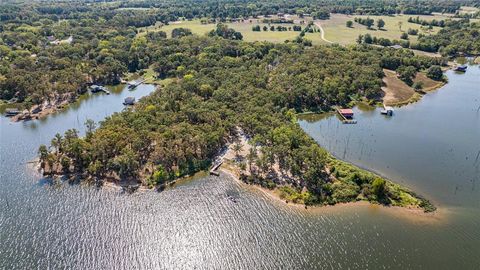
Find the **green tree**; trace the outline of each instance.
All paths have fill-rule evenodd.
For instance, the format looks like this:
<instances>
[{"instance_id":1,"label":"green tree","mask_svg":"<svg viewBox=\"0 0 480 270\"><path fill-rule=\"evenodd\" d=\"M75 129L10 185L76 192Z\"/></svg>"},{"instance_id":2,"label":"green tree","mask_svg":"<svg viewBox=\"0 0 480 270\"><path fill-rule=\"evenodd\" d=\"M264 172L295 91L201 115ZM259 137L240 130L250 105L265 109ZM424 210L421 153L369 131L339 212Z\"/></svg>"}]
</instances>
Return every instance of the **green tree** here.
<instances>
[{"instance_id":1,"label":"green tree","mask_svg":"<svg viewBox=\"0 0 480 270\"><path fill-rule=\"evenodd\" d=\"M351 28L353 26L353 22L350 20L349 19L346 23L346 27Z\"/></svg>"},{"instance_id":2,"label":"green tree","mask_svg":"<svg viewBox=\"0 0 480 270\"><path fill-rule=\"evenodd\" d=\"M61 135L58 133L56 133L54 137L51 141L51 145L55 150L56 153L61 152L62 150L63 139Z\"/></svg>"},{"instance_id":3,"label":"green tree","mask_svg":"<svg viewBox=\"0 0 480 270\"><path fill-rule=\"evenodd\" d=\"M387 189L385 180L381 178L376 178L372 183L372 190L373 192L377 197L379 201L383 201L383 200L386 196Z\"/></svg>"},{"instance_id":4,"label":"green tree","mask_svg":"<svg viewBox=\"0 0 480 270\"><path fill-rule=\"evenodd\" d=\"M363 38L364 36L360 34L357 38L356 40L357 44L362 44L363 42Z\"/></svg>"},{"instance_id":5,"label":"green tree","mask_svg":"<svg viewBox=\"0 0 480 270\"><path fill-rule=\"evenodd\" d=\"M377 22L377 25L378 29L383 29L383 28L385 25L385 23L383 19L379 19Z\"/></svg>"},{"instance_id":6,"label":"green tree","mask_svg":"<svg viewBox=\"0 0 480 270\"><path fill-rule=\"evenodd\" d=\"M115 169L118 173L121 178L133 177L137 174L137 170L139 167L138 157L134 151L132 151L132 149L128 147L123 149L121 154L115 157L113 161L113 165Z\"/></svg>"},{"instance_id":7,"label":"green tree","mask_svg":"<svg viewBox=\"0 0 480 270\"><path fill-rule=\"evenodd\" d=\"M49 152L48 154L48 150L47 146L42 144L39 148L38 150L39 160L40 158L41 167L44 168L45 163L47 159Z\"/></svg>"},{"instance_id":8,"label":"green tree","mask_svg":"<svg viewBox=\"0 0 480 270\"><path fill-rule=\"evenodd\" d=\"M419 91L423 89L423 83L421 82L414 82L412 87L414 87L412 88L416 91Z\"/></svg>"},{"instance_id":9,"label":"green tree","mask_svg":"<svg viewBox=\"0 0 480 270\"><path fill-rule=\"evenodd\" d=\"M87 138L91 137L92 134L96 127L96 125L95 121L91 119L87 119L85 122L86 134Z\"/></svg>"},{"instance_id":10,"label":"green tree","mask_svg":"<svg viewBox=\"0 0 480 270\"><path fill-rule=\"evenodd\" d=\"M373 39L371 35L369 34L365 34L364 37L364 42L367 44L371 44L373 43Z\"/></svg>"},{"instance_id":11,"label":"green tree","mask_svg":"<svg viewBox=\"0 0 480 270\"><path fill-rule=\"evenodd\" d=\"M397 75L398 73L399 78L407 84L411 86L413 84L413 80L415 77L417 72L414 66L400 66L397 70Z\"/></svg>"},{"instance_id":12,"label":"green tree","mask_svg":"<svg viewBox=\"0 0 480 270\"><path fill-rule=\"evenodd\" d=\"M242 144L238 141L233 145L233 149L235 154L236 159L239 159L240 157L240 153L242 149Z\"/></svg>"},{"instance_id":13,"label":"green tree","mask_svg":"<svg viewBox=\"0 0 480 270\"><path fill-rule=\"evenodd\" d=\"M427 69L427 73L426 74L428 78L439 81L443 79L443 73L441 67L436 65L433 65Z\"/></svg>"},{"instance_id":14,"label":"green tree","mask_svg":"<svg viewBox=\"0 0 480 270\"><path fill-rule=\"evenodd\" d=\"M162 165L158 165L154 173L152 174L150 184L151 186L156 185L160 185L165 183L168 179L168 174Z\"/></svg>"},{"instance_id":15,"label":"green tree","mask_svg":"<svg viewBox=\"0 0 480 270\"><path fill-rule=\"evenodd\" d=\"M374 20L369 18L370 17L368 17L365 22L365 24L369 30L374 24Z\"/></svg>"},{"instance_id":16,"label":"green tree","mask_svg":"<svg viewBox=\"0 0 480 270\"><path fill-rule=\"evenodd\" d=\"M184 28L174 28L172 31L172 38L178 38L187 36L192 35L192 33L190 29Z\"/></svg>"}]
</instances>

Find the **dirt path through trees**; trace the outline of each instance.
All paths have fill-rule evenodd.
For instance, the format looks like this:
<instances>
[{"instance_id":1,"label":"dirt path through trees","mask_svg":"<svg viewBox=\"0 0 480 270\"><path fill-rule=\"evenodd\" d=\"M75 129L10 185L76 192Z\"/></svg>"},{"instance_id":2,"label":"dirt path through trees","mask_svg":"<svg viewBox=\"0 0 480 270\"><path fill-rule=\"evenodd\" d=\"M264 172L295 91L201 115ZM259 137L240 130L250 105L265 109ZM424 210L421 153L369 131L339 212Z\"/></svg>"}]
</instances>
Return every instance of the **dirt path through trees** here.
<instances>
[{"instance_id":1,"label":"dirt path through trees","mask_svg":"<svg viewBox=\"0 0 480 270\"><path fill-rule=\"evenodd\" d=\"M320 23L321 22L315 22L314 24L320 29L321 35L321 39L328 43L334 44L333 43L333 42L326 39L325 36L325 32Z\"/></svg>"}]
</instances>

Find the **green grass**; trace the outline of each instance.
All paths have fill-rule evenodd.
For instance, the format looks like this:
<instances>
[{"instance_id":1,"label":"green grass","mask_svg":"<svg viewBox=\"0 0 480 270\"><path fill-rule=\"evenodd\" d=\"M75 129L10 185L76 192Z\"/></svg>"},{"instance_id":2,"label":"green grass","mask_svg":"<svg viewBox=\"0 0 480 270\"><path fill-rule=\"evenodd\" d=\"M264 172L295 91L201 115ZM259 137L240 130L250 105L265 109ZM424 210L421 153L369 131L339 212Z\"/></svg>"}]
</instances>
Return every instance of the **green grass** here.
<instances>
[{"instance_id":1,"label":"green grass","mask_svg":"<svg viewBox=\"0 0 480 270\"><path fill-rule=\"evenodd\" d=\"M239 22L227 23L228 26L242 33L244 41L250 42L259 41L267 41L275 43L281 43L287 40L294 40L301 32L289 31L263 31L263 27L265 26L269 27L271 25L262 23L261 20L253 19L251 20L246 20L243 22ZM192 20L190 21L187 20L183 21L173 22L168 25L163 25L157 24L157 25L144 28L140 28L139 35L143 35L148 31L163 31L167 33L167 37L171 38L171 33L173 29L182 27L183 28L187 28L191 30L193 34L200 35L205 35L216 27L216 24L203 24L198 20ZM252 31L252 27L256 25L260 25L262 31L258 32ZM279 25L287 27L292 27L296 24L270 24L276 27ZM312 38L313 34L306 34L307 38L314 40L316 38ZM297 24L304 28L306 25ZM320 37L319 33L314 33L318 35L318 41Z\"/></svg>"},{"instance_id":2,"label":"green grass","mask_svg":"<svg viewBox=\"0 0 480 270\"><path fill-rule=\"evenodd\" d=\"M332 14L330 20L320 21L320 22L325 32L325 38L333 42L344 44L351 44L355 43L357 38L360 34L364 35L368 33L373 36L394 39L400 39L400 35L405 32L410 28L419 30L419 33L428 34L426 31L422 30L421 25L407 22L409 17L417 17L413 15L381 16L374 16L354 15L350 16L341 14ZM381 17L385 22L384 30L378 30L375 25L371 31L365 26L354 22L352 28L346 27L346 22L350 20L353 21L355 17L364 18L369 17L375 20L375 24ZM434 19L439 20L448 18L448 16L440 15L436 15L434 16L420 16L421 19L430 20ZM431 32L432 34L435 33L441 28L435 26ZM418 38L415 36L410 36L410 41L415 42ZM401 30L398 22L402 23Z\"/></svg>"},{"instance_id":3,"label":"green grass","mask_svg":"<svg viewBox=\"0 0 480 270\"><path fill-rule=\"evenodd\" d=\"M156 25L139 29L139 35L144 35L148 31L162 31L166 32L168 38L170 38L172 30L176 28L187 28L191 30L193 34L200 35L204 35L210 31L215 28L215 24L201 24L200 20L187 20L183 21L173 22L167 25L163 25L158 23Z\"/></svg>"},{"instance_id":4,"label":"green grass","mask_svg":"<svg viewBox=\"0 0 480 270\"><path fill-rule=\"evenodd\" d=\"M152 67L148 68L140 71L141 72L131 73L126 76L127 80L136 80L140 78L141 77L146 80L145 83L158 85L164 87L176 80L175 78L158 79L155 72Z\"/></svg>"},{"instance_id":5,"label":"green grass","mask_svg":"<svg viewBox=\"0 0 480 270\"><path fill-rule=\"evenodd\" d=\"M480 11L480 9L475 7L462 6L460 9L459 13L462 14L473 14Z\"/></svg>"},{"instance_id":6,"label":"green grass","mask_svg":"<svg viewBox=\"0 0 480 270\"><path fill-rule=\"evenodd\" d=\"M331 19L320 21L325 33L325 38L330 41L344 45L355 43L357 38L360 34L364 35L368 33L373 36L391 39L400 39L400 35L405 32L410 28L419 30L419 33L428 34L436 33L441 28L435 27L431 30L423 29L421 25L407 22L409 17L416 17L412 15L380 16L353 15L351 16L341 14L331 14ZM264 26L269 24L261 23L261 19L252 19L241 22L226 23L228 26L242 33L244 40L248 42L261 41L267 41L277 43L281 43L287 40L294 40L299 34L299 32L291 31L263 31ZM202 24L198 18L197 20L188 20L172 22L168 25L164 25L158 24L150 27L140 28L139 35L143 35L148 31L165 31L170 38L172 29L181 27L190 29L195 35L204 35L215 28L215 24ZM345 22L349 20L353 21L355 17L363 18L370 17L376 21L381 18L385 21L385 26L383 30L376 29L376 25L372 29L368 29L364 26L354 22L352 29L347 27ZM305 38L311 40L313 44L328 44L322 38L319 31L314 33L306 33ZM430 20L434 19L438 20L450 18L448 15L437 14L433 16L420 16L421 19ZM260 25L262 31L256 32L252 31L252 26ZM410 41L415 43L417 36L409 36ZM295 24L280 24L283 26L291 27ZM305 24L297 24L304 28ZM399 25L400 21L402 25L400 29ZM276 27L279 24L271 24ZM305 20L312 20L310 18Z\"/></svg>"},{"instance_id":7,"label":"green grass","mask_svg":"<svg viewBox=\"0 0 480 270\"><path fill-rule=\"evenodd\" d=\"M146 80L145 83L152 84L157 84L162 80L160 80L156 78L156 74L152 67L149 68L142 71L143 75L142 75L145 80Z\"/></svg>"},{"instance_id":8,"label":"green grass","mask_svg":"<svg viewBox=\"0 0 480 270\"><path fill-rule=\"evenodd\" d=\"M279 25L286 27L292 27L296 24L265 24L253 18L252 22L249 21L232 23L228 23L229 27L234 29L237 31L242 33L244 41L252 42L257 41L267 41L275 43L281 43L287 40L293 40L301 33L294 31L270 31L270 29L267 31L263 31L264 26L270 27L271 26L277 27ZM258 25L263 30L259 32L252 31L252 27ZM306 26L298 24L303 28Z\"/></svg>"}]
</instances>

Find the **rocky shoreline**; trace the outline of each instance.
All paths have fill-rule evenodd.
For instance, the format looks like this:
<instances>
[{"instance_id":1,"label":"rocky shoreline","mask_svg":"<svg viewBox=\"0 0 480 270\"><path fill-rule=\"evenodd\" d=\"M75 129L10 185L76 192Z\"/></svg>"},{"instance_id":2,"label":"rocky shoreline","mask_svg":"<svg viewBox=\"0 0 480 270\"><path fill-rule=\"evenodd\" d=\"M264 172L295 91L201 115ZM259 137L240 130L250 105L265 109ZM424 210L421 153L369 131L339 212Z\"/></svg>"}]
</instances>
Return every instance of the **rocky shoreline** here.
<instances>
[{"instance_id":1,"label":"rocky shoreline","mask_svg":"<svg viewBox=\"0 0 480 270\"><path fill-rule=\"evenodd\" d=\"M78 96L73 93L66 93L64 94L57 94L40 104L32 106L30 109L26 109L22 111L18 114L12 117L11 116L11 121L15 122L22 121L33 120L42 118L48 115L63 109L69 105L77 100Z\"/></svg>"}]
</instances>

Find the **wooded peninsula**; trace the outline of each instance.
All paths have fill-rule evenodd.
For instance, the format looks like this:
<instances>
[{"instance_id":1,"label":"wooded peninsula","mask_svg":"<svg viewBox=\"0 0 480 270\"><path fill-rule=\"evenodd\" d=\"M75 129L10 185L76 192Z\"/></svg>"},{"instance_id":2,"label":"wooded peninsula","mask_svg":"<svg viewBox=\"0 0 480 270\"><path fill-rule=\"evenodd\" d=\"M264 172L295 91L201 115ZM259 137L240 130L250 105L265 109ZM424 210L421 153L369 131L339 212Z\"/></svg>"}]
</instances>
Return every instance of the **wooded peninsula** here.
<instances>
[{"instance_id":1,"label":"wooded peninsula","mask_svg":"<svg viewBox=\"0 0 480 270\"><path fill-rule=\"evenodd\" d=\"M417 74L423 74L431 80L444 82L442 71L452 58L461 55L478 55L480 48L478 13L460 13L461 6L475 6L475 1L311 1L195 1L191 0L171 1L128 0L124 1L36 1L32 2L10 1L0 6L0 97L4 103L16 104L30 110L34 107L42 110L71 102L86 92L90 84L113 85L132 74L150 75L159 86L155 92L139 101L134 107L112 115L100 123L86 122L86 135L82 138L74 128L54 137L50 146L40 145L39 152L41 167L46 175L66 175L85 181L135 182L148 187L159 187L180 178L209 168L228 145L240 144L243 137L248 139L248 153L233 164L240 172L240 178L245 182L280 191L285 200L308 205L323 205L362 200L388 205L422 209L428 213L436 208L427 200L406 188L331 156L300 128L297 122L297 114L307 112L329 112L334 106L349 107L360 101L372 104L382 101L385 70L395 72L400 80L420 92L422 85L414 80ZM305 35L317 20L327 20L333 14L394 16L399 14L428 15L435 13L452 13L452 18L444 21L439 32L419 36L417 41L399 49L364 36L356 43L344 46L339 44L315 45ZM231 26L230 22L270 16L283 17L290 13L307 20L295 39L278 42L260 41L250 42L242 40L245 34ZM147 27L197 19L214 24L213 29L204 35L195 34L188 28L178 27L167 33L160 28L149 31ZM415 52L411 49L437 53L435 57Z\"/></svg>"}]
</instances>

